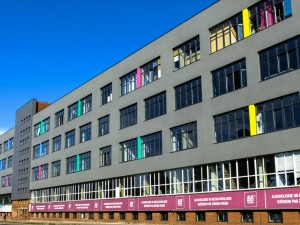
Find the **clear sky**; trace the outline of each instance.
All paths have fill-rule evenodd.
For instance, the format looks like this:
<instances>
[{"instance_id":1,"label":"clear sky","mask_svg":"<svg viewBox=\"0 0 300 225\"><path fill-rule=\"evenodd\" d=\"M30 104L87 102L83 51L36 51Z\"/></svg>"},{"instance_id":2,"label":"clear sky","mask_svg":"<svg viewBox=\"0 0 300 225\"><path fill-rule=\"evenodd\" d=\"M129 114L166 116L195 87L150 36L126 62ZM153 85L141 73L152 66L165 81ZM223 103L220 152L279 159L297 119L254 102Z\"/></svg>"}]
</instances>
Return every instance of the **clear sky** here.
<instances>
[{"instance_id":1,"label":"clear sky","mask_svg":"<svg viewBox=\"0 0 300 225\"><path fill-rule=\"evenodd\" d=\"M0 0L0 129L0 133L15 126L15 111L32 98L48 102L53 102L147 44L191 17L215 2L217 0L125 0L4 0Z\"/></svg>"}]
</instances>

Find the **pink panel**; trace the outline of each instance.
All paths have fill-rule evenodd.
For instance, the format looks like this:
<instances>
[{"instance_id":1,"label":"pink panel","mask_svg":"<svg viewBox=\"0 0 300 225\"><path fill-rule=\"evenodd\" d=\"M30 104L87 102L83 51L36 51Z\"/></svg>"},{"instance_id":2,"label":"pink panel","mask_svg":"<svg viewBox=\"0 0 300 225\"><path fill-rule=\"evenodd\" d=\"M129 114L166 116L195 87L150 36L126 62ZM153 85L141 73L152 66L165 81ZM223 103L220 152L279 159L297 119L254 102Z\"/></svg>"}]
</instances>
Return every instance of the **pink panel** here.
<instances>
[{"instance_id":1,"label":"pink panel","mask_svg":"<svg viewBox=\"0 0 300 225\"><path fill-rule=\"evenodd\" d=\"M6 176L5 179L5 187L8 187L8 176Z\"/></svg>"},{"instance_id":2,"label":"pink panel","mask_svg":"<svg viewBox=\"0 0 300 225\"><path fill-rule=\"evenodd\" d=\"M38 179L41 180L42 178L42 168L43 167L39 166L38 171Z\"/></svg>"},{"instance_id":3,"label":"pink panel","mask_svg":"<svg viewBox=\"0 0 300 225\"><path fill-rule=\"evenodd\" d=\"M141 74L141 69L139 66L137 69L137 82L136 80L137 84L137 88L140 88L141 86L142 81Z\"/></svg>"}]
</instances>

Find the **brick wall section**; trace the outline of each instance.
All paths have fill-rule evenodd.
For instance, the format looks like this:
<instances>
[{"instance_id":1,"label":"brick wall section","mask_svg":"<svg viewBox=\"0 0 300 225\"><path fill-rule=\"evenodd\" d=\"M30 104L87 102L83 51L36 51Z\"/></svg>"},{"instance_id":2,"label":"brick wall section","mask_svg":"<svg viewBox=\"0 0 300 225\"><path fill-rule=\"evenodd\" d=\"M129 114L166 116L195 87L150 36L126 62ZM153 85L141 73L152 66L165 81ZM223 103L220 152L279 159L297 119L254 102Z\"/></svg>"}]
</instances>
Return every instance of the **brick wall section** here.
<instances>
[{"instance_id":1,"label":"brick wall section","mask_svg":"<svg viewBox=\"0 0 300 225\"><path fill-rule=\"evenodd\" d=\"M241 218L242 212L238 211L228 211L228 222L218 222L218 216L217 212L213 211L207 211L205 214L206 222L197 222L196 212L186 212L186 221L177 221L177 212L168 212L168 221L161 221L161 216L160 212L152 212L152 220L146 220L146 212L139 212L138 216L138 220L133 220L132 212L125 212L125 220L121 220L119 211L114 213L114 219L109 219L109 213L104 211L103 215L103 219L99 219L99 213L95 212L93 215L94 219L89 219L89 213L87 212L84 213L84 219L82 219L82 213L69 213L69 218L66 218L66 213L61 213L63 214L57 213L49 213L49 218L47 213L44 213L44 217L42 219L42 213L32 213L30 219L40 221L46 220L53 221L62 221L87 222L104 222L113 223L120 222L136 224L165 224L188 225L199 225L203 224L208 225L244 225ZM300 216L299 211L291 211L283 211L283 223L271 223L275 225L279 224L284 225L300 225ZM270 224L268 220L268 211L255 211L253 213L254 223L250 224L259 225L265 225Z\"/></svg>"}]
</instances>

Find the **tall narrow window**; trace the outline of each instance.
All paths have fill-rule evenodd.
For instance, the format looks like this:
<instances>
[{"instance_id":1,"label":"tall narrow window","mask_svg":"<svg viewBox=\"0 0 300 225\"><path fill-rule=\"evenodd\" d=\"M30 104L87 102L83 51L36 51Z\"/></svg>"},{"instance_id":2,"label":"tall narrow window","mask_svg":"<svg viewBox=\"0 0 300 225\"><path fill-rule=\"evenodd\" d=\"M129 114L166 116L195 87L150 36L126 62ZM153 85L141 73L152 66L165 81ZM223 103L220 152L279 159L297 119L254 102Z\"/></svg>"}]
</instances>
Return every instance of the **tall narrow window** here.
<instances>
[{"instance_id":1,"label":"tall narrow window","mask_svg":"<svg viewBox=\"0 0 300 225\"><path fill-rule=\"evenodd\" d=\"M145 158L160 155L162 154L162 132L158 132L156 133L151 134L141 137L141 142L139 143L139 142L137 143L143 145L142 146L141 150L139 145L138 148L138 158Z\"/></svg>"},{"instance_id":2,"label":"tall narrow window","mask_svg":"<svg viewBox=\"0 0 300 225\"><path fill-rule=\"evenodd\" d=\"M148 120L158 117L162 115L166 114L167 110L166 103L166 92L165 92L158 94L149 98L145 99L145 119Z\"/></svg>"},{"instance_id":3,"label":"tall narrow window","mask_svg":"<svg viewBox=\"0 0 300 225\"><path fill-rule=\"evenodd\" d=\"M65 147L68 148L75 145L75 130L76 129L72 130L66 133L65 136L66 136Z\"/></svg>"},{"instance_id":4,"label":"tall narrow window","mask_svg":"<svg viewBox=\"0 0 300 225\"><path fill-rule=\"evenodd\" d=\"M112 102L112 83L109 84L101 88L102 98L102 105L109 103L111 100Z\"/></svg>"},{"instance_id":5,"label":"tall narrow window","mask_svg":"<svg viewBox=\"0 0 300 225\"><path fill-rule=\"evenodd\" d=\"M107 147L100 148L100 166L102 167L111 165L111 146L107 146Z\"/></svg>"},{"instance_id":6,"label":"tall narrow window","mask_svg":"<svg viewBox=\"0 0 300 225\"><path fill-rule=\"evenodd\" d=\"M137 88L137 71L135 70L120 78L121 80L121 94L122 96L127 94L133 91Z\"/></svg>"},{"instance_id":7,"label":"tall narrow window","mask_svg":"<svg viewBox=\"0 0 300 225\"><path fill-rule=\"evenodd\" d=\"M228 65L212 72L213 80L213 93L214 97L216 97L222 95L226 93L231 92L236 90L247 86L247 82L246 65L245 59L236 62Z\"/></svg>"},{"instance_id":8,"label":"tall narrow window","mask_svg":"<svg viewBox=\"0 0 300 225\"><path fill-rule=\"evenodd\" d=\"M59 161L52 162L52 177L55 177L60 176L61 163L60 159Z\"/></svg>"},{"instance_id":9,"label":"tall narrow window","mask_svg":"<svg viewBox=\"0 0 300 225\"><path fill-rule=\"evenodd\" d=\"M121 162L123 162L135 160L137 159L137 140L135 139L131 139L133 140L130 140L123 142L120 143L121 151Z\"/></svg>"},{"instance_id":10,"label":"tall narrow window","mask_svg":"<svg viewBox=\"0 0 300 225\"><path fill-rule=\"evenodd\" d=\"M91 123L89 123L80 127L80 143L81 143L91 140Z\"/></svg>"},{"instance_id":11,"label":"tall narrow window","mask_svg":"<svg viewBox=\"0 0 300 225\"><path fill-rule=\"evenodd\" d=\"M187 124L176 127L169 129L171 130L171 134L172 152L174 152L188 149L195 148L196 148L198 143L197 134L197 124L196 122L192 122L192 123Z\"/></svg>"},{"instance_id":12,"label":"tall narrow window","mask_svg":"<svg viewBox=\"0 0 300 225\"><path fill-rule=\"evenodd\" d=\"M202 96L201 81L201 77L199 77L197 78L180 85L175 87L175 103L176 110L186 107L190 106L191 105L196 104L202 101Z\"/></svg>"},{"instance_id":13,"label":"tall narrow window","mask_svg":"<svg viewBox=\"0 0 300 225\"><path fill-rule=\"evenodd\" d=\"M211 53L213 53L224 48L237 42L238 41L242 40L244 38L243 29L242 13L240 13L235 16L210 29L210 37Z\"/></svg>"},{"instance_id":14,"label":"tall narrow window","mask_svg":"<svg viewBox=\"0 0 300 225\"><path fill-rule=\"evenodd\" d=\"M141 84L139 85L143 86L148 84L154 81L155 81L161 77L161 71L160 58L156 58L158 59L153 60L142 66L141 67ZM139 77L139 74L138 75Z\"/></svg>"},{"instance_id":15,"label":"tall narrow window","mask_svg":"<svg viewBox=\"0 0 300 225\"><path fill-rule=\"evenodd\" d=\"M78 104L77 102L73 104L68 107L68 119L69 121L74 119L78 117Z\"/></svg>"},{"instance_id":16,"label":"tall narrow window","mask_svg":"<svg viewBox=\"0 0 300 225\"><path fill-rule=\"evenodd\" d=\"M82 104L81 108L82 107L81 111L81 115L83 115L91 111L92 109L92 94L80 100L81 106Z\"/></svg>"},{"instance_id":17,"label":"tall narrow window","mask_svg":"<svg viewBox=\"0 0 300 225\"><path fill-rule=\"evenodd\" d=\"M11 168L13 165L13 156L9 156L11 157L8 157L8 166L6 167Z\"/></svg>"},{"instance_id":18,"label":"tall narrow window","mask_svg":"<svg viewBox=\"0 0 300 225\"><path fill-rule=\"evenodd\" d=\"M61 135L58 136L54 138L53 139L53 152L60 151L61 149Z\"/></svg>"},{"instance_id":19,"label":"tall narrow window","mask_svg":"<svg viewBox=\"0 0 300 225\"><path fill-rule=\"evenodd\" d=\"M64 110L62 110L58 112L55 114L55 126L57 127L63 125L64 121Z\"/></svg>"},{"instance_id":20,"label":"tall narrow window","mask_svg":"<svg viewBox=\"0 0 300 225\"><path fill-rule=\"evenodd\" d=\"M121 129L137 124L137 104L133 104L133 105L127 107L120 110L120 127Z\"/></svg>"},{"instance_id":21,"label":"tall narrow window","mask_svg":"<svg viewBox=\"0 0 300 225\"><path fill-rule=\"evenodd\" d=\"M107 134L109 134L109 118L110 118L108 114L107 116L101 117L99 120L99 136L103 136Z\"/></svg>"}]
</instances>

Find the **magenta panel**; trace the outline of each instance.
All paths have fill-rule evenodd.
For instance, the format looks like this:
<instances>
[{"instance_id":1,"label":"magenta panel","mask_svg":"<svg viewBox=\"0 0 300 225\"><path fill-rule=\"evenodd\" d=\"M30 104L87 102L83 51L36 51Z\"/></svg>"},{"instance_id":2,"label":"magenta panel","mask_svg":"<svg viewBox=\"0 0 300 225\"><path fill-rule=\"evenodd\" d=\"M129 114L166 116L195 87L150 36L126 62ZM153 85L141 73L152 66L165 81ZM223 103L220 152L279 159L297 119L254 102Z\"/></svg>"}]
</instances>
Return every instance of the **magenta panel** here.
<instances>
[{"instance_id":1,"label":"magenta panel","mask_svg":"<svg viewBox=\"0 0 300 225\"><path fill-rule=\"evenodd\" d=\"M38 203L30 205L30 212L58 212L71 211L75 212L90 211L162 211L191 210L224 210L247 209L278 209L282 208L287 209L300 209L300 188L284 188L282 189L256 190L246 191L236 191L213 193L189 194L176 195L128 198L93 200L47 203Z\"/></svg>"},{"instance_id":2,"label":"magenta panel","mask_svg":"<svg viewBox=\"0 0 300 225\"><path fill-rule=\"evenodd\" d=\"M137 88L140 88L141 86L142 80L141 73L141 69L139 66L137 69L137 82L136 80L137 84Z\"/></svg>"}]
</instances>

